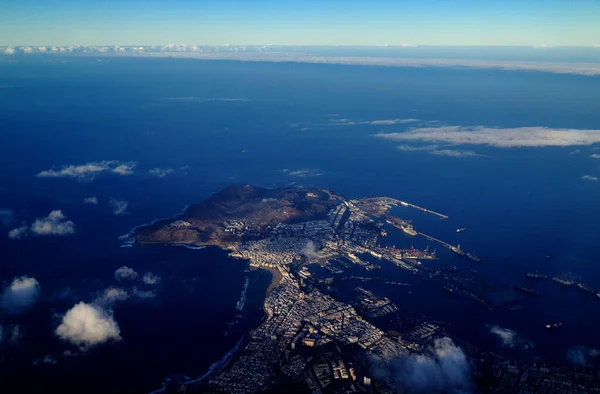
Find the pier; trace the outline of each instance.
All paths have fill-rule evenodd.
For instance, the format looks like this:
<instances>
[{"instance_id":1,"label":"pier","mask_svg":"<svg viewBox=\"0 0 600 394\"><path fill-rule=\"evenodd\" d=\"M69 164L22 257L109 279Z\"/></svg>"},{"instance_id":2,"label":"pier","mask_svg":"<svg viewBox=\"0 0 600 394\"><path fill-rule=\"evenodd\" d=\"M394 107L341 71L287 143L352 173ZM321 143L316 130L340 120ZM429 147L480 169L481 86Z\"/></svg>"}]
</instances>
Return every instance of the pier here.
<instances>
[{"instance_id":1,"label":"pier","mask_svg":"<svg viewBox=\"0 0 600 394\"><path fill-rule=\"evenodd\" d=\"M418 235L420 235L424 237L429 240L439 243L451 250L456 247L446 242L428 235L420 232L418 232Z\"/></svg>"},{"instance_id":2,"label":"pier","mask_svg":"<svg viewBox=\"0 0 600 394\"><path fill-rule=\"evenodd\" d=\"M448 219L448 216L419 206L409 203L404 201L398 200L402 206L411 207L426 213L432 214L438 216L442 219Z\"/></svg>"}]
</instances>

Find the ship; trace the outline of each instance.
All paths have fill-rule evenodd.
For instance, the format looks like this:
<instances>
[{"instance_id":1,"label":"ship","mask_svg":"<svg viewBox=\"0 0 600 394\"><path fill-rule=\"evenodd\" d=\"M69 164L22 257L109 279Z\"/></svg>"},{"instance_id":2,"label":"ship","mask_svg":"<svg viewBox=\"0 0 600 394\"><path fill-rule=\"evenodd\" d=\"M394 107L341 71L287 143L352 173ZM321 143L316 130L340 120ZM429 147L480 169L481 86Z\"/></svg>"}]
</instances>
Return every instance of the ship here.
<instances>
[{"instance_id":1,"label":"ship","mask_svg":"<svg viewBox=\"0 0 600 394\"><path fill-rule=\"evenodd\" d=\"M465 255L465 252L461 249L460 245L454 246L451 245L447 247L452 251L460 255Z\"/></svg>"},{"instance_id":2,"label":"ship","mask_svg":"<svg viewBox=\"0 0 600 394\"><path fill-rule=\"evenodd\" d=\"M566 276L556 276L558 277L553 277L552 280L560 284L562 284L566 286L572 286L574 283L574 281L573 281Z\"/></svg>"},{"instance_id":3,"label":"ship","mask_svg":"<svg viewBox=\"0 0 600 394\"><path fill-rule=\"evenodd\" d=\"M409 235L413 236L417 235L417 233L414 229L412 225L408 224L407 225L401 226L401 230L405 233Z\"/></svg>"},{"instance_id":4,"label":"ship","mask_svg":"<svg viewBox=\"0 0 600 394\"><path fill-rule=\"evenodd\" d=\"M536 279L547 279L548 277L547 275L541 272L537 271L533 272L529 272L526 274L527 278Z\"/></svg>"},{"instance_id":5,"label":"ship","mask_svg":"<svg viewBox=\"0 0 600 394\"><path fill-rule=\"evenodd\" d=\"M525 293L532 295L536 295L536 296L540 294L540 292L534 289L526 287L519 285L515 285L514 288Z\"/></svg>"},{"instance_id":6,"label":"ship","mask_svg":"<svg viewBox=\"0 0 600 394\"><path fill-rule=\"evenodd\" d=\"M477 256L472 253L466 253L466 256L473 261L478 262L483 262L483 260Z\"/></svg>"},{"instance_id":7,"label":"ship","mask_svg":"<svg viewBox=\"0 0 600 394\"><path fill-rule=\"evenodd\" d=\"M558 322L560 323L555 323L547 324L545 327L548 329L553 329L562 327L562 323Z\"/></svg>"},{"instance_id":8,"label":"ship","mask_svg":"<svg viewBox=\"0 0 600 394\"><path fill-rule=\"evenodd\" d=\"M456 230L457 233L461 233L466 231L468 229L464 228L460 228Z\"/></svg>"},{"instance_id":9,"label":"ship","mask_svg":"<svg viewBox=\"0 0 600 394\"><path fill-rule=\"evenodd\" d=\"M587 284L585 283L576 283L576 287L584 291L594 294L596 294L596 290Z\"/></svg>"}]
</instances>

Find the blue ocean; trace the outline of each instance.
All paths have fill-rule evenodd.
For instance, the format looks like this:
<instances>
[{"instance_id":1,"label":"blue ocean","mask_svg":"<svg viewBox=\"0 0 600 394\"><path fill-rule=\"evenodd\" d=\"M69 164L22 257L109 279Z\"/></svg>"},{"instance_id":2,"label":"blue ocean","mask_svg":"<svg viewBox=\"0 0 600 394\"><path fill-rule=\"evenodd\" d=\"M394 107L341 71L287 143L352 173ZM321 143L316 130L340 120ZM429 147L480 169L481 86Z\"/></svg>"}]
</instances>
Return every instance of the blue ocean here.
<instances>
[{"instance_id":1,"label":"blue ocean","mask_svg":"<svg viewBox=\"0 0 600 394\"><path fill-rule=\"evenodd\" d=\"M566 275L600 290L600 165L598 145L565 143L549 147L500 147L481 144L457 145L445 150L468 150L472 155L433 154L425 148L377 136L381 133L400 133L416 127L454 126L500 128L600 129L600 77L533 72L443 68L407 68L173 59L17 56L0 64L0 208L3 220L0 235L0 280L4 290L16 276L36 277L41 296L26 313L0 313L0 384L20 384L37 392L149 392L160 388L162 380L174 373L196 378L223 366L239 341L263 318L262 303L272 276L266 271L249 271L243 261L229 259L226 253L213 248L197 250L174 246L124 246L120 237L140 225L178 214L186 207L231 184L271 187L306 185L329 188L347 197L391 196L450 216L446 220L401 206L392 213L412 221L416 229L483 257L488 263L475 263L425 239L393 232L382 242L400 247L436 248L440 260L422 262L429 267L456 267L497 293L521 283L539 290L540 297L523 297L516 304L499 302L491 309L469 298L446 293L440 281L427 281L387 263L374 276L410 283L407 287L373 284L373 290L392 299L400 308L398 315L380 322L383 328L396 329L403 317L442 322L451 334L484 350L566 364L568 350L574 347L600 348L600 297L550 281L527 281L525 273L539 270L551 276ZM82 350L60 339L55 333L63 315L78 302L91 302L107 287L119 285L114 271L123 266L160 276L160 284L138 286L152 296L121 303L113 309L121 339ZM32 235L11 239L9 231L44 217L58 209L76 226L73 234L52 236ZM105 162L130 163L131 174L103 171L89 177L36 175L73 166ZM512 330L519 339L507 347L491 331L495 326ZM562 322L561 330L546 330L545 324ZM126 203L126 209L115 215L117 202ZM352 290L338 289L342 299ZM35 362L49 355L54 362ZM83 203L93 196L98 203Z\"/></svg>"}]
</instances>

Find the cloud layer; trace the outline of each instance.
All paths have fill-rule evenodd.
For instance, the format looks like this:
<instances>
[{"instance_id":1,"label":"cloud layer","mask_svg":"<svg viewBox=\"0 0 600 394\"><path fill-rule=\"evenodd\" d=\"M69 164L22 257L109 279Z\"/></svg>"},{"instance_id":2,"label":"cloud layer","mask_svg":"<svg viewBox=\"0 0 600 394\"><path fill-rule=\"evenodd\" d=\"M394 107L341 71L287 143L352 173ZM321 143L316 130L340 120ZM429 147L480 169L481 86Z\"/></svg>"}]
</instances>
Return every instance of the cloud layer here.
<instances>
[{"instance_id":1,"label":"cloud layer","mask_svg":"<svg viewBox=\"0 0 600 394\"><path fill-rule=\"evenodd\" d=\"M590 175L585 175L581 177L582 180L595 181L599 180L598 179L598 177Z\"/></svg>"},{"instance_id":2,"label":"cloud layer","mask_svg":"<svg viewBox=\"0 0 600 394\"><path fill-rule=\"evenodd\" d=\"M495 146L500 148L525 147L570 146L591 145L600 142L600 130L568 129L557 129L542 127L498 128L479 126L472 127L456 126L443 126L439 127L416 128L405 132L387 133L378 133L377 137L395 141L431 143L454 145L465 145L469 144Z\"/></svg>"},{"instance_id":3,"label":"cloud layer","mask_svg":"<svg viewBox=\"0 0 600 394\"><path fill-rule=\"evenodd\" d=\"M43 171L37 174L38 177L49 178L72 178L80 180L93 180L99 173L113 173L123 176L133 174L133 170L137 163L131 162L124 163L114 160L110 161L90 162L85 164L77 165L66 165L59 169L52 169Z\"/></svg>"},{"instance_id":4,"label":"cloud layer","mask_svg":"<svg viewBox=\"0 0 600 394\"><path fill-rule=\"evenodd\" d=\"M111 313L96 305L92 305L81 302L72 307L62 318L62 322L55 330L56 335L63 340L84 349L113 340L117 341L121 339L119 326L113 317Z\"/></svg>"},{"instance_id":5,"label":"cloud layer","mask_svg":"<svg viewBox=\"0 0 600 394\"><path fill-rule=\"evenodd\" d=\"M23 276L14 279L12 282L4 291L1 298L1 304L3 309L13 314L22 313L32 306L33 304L39 297L41 290L39 283L34 277Z\"/></svg>"}]
</instances>

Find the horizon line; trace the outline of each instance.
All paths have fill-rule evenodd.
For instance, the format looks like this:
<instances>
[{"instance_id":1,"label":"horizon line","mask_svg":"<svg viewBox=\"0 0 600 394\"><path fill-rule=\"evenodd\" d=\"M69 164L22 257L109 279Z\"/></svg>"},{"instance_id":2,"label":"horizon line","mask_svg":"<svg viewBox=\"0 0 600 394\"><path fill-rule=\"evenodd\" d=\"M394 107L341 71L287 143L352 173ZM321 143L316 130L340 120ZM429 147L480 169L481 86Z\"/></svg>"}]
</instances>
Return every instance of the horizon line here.
<instances>
[{"instance_id":1,"label":"horizon line","mask_svg":"<svg viewBox=\"0 0 600 394\"><path fill-rule=\"evenodd\" d=\"M584 45L563 45L541 44L523 44L519 45L503 44L476 45L448 44L410 44L406 43L398 44L269 44L260 43L254 44L236 44L228 43L220 44L180 43L158 44L116 44L111 44L6 44L0 45L0 48L45 47L156 47L179 46L195 46L218 47L312 47L347 47L386 48L416 48L420 47L439 48L527 48L543 49L572 48L600 49L600 44Z\"/></svg>"}]
</instances>

